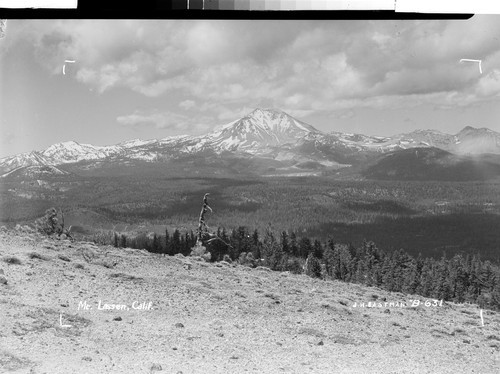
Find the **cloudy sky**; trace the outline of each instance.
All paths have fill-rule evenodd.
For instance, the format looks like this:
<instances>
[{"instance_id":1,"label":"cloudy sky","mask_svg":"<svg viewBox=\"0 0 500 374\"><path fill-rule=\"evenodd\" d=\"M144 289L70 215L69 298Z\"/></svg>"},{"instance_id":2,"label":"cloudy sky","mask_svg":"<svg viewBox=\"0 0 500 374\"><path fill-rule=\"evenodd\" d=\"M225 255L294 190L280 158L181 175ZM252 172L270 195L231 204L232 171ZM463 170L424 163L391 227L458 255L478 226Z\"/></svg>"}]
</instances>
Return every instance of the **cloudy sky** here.
<instances>
[{"instance_id":1,"label":"cloudy sky","mask_svg":"<svg viewBox=\"0 0 500 374\"><path fill-rule=\"evenodd\" d=\"M256 107L281 109L323 131L361 132L370 135L388 135L420 129L432 128L454 134L467 125L500 129L500 16L476 16L466 21L263 21L171 20L149 21L69 20L8 20L5 38L0 39L0 157L22 152L42 149L53 143L70 140L98 145L113 144L135 138L148 139L183 134L202 134L242 116ZM482 59L482 75L476 63L459 63L461 58ZM67 63L63 74L65 59L76 63Z\"/></svg>"}]
</instances>

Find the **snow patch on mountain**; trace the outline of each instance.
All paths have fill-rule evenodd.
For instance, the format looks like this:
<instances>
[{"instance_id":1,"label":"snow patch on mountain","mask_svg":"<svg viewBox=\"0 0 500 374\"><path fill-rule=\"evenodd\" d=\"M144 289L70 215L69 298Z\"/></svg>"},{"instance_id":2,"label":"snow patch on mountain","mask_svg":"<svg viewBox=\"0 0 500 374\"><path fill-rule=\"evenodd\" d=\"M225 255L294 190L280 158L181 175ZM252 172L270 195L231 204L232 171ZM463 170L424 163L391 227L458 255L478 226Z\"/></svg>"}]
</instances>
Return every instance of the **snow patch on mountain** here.
<instances>
[{"instance_id":1,"label":"snow patch on mountain","mask_svg":"<svg viewBox=\"0 0 500 374\"><path fill-rule=\"evenodd\" d=\"M435 130L418 130L389 137L369 136L361 134L336 132L324 133L282 111L274 109L256 109L242 118L218 127L208 134L197 136L179 135L149 140L135 139L109 146L97 146L70 141L55 144L42 151L35 151L16 155L0 159L0 175L5 175L25 167L44 167L85 161L106 162L126 162L132 160L141 160L151 162L158 162L187 155L206 154L222 154L228 152L244 157L251 155L258 157L272 158L277 161L313 161L325 166L345 165L361 153L383 153L412 148L426 148L433 147L460 154L494 153L500 155L500 134L485 128L475 128L468 126L455 135L446 134ZM52 171L57 174L57 170Z\"/></svg>"}]
</instances>

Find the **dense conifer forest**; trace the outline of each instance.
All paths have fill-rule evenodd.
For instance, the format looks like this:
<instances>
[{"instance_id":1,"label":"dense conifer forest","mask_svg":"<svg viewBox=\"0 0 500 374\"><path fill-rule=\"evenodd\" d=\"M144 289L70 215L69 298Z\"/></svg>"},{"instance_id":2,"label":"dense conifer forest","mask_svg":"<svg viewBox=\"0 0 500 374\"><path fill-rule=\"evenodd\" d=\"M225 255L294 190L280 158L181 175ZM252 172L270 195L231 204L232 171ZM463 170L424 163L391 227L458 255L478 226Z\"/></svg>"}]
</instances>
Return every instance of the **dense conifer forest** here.
<instances>
[{"instance_id":1,"label":"dense conifer forest","mask_svg":"<svg viewBox=\"0 0 500 374\"><path fill-rule=\"evenodd\" d=\"M219 261L234 262L251 267L264 266L276 271L287 271L298 274L305 273L310 276L325 279L332 279L382 288L386 290L459 303L478 303L481 307L500 310L500 269L498 264L482 260L479 255L467 254L456 254L452 257L443 256L437 259L420 255L415 257L402 250L389 251L379 248L373 241L365 241L359 246L340 243L333 238L324 242L291 232L283 231L277 234L269 226L262 235L257 229L253 230L241 226L229 232L220 228L216 232L216 239L205 245L211 254L211 261ZM134 236L115 233L108 236L102 235L94 238L104 244L111 244L117 247L129 247L143 249L159 255L189 255L198 237L191 231L182 233L177 229L170 233L166 230L164 234L151 236L144 233Z\"/></svg>"},{"instance_id":2,"label":"dense conifer forest","mask_svg":"<svg viewBox=\"0 0 500 374\"><path fill-rule=\"evenodd\" d=\"M42 215L45 210L55 205L65 211L68 226L72 226L72 232L87 234L102 231L113 231L129 233L144 231L162 234L165 226L172 232L177 228L183 232L193 227L193 221L199 212L200 197L209 191L214 211L210 218L211 226L233 230L240 226L258 229L262 234L270 221L278 229L327 242L331 235L340 243L353 243L356 247L365 239L372 240L381 248L389 252L403 248L415 258L419 255L439 259L444 250L449 257L462 252L480 253L483 260L500 262L500 254L497 249L500 242L500 188L499 182L464 182L337 180L330 177L296 177L292 178L268 177L178 177L162 175L167 172L156 168L143 175L80 177L69 182L52 181L42 185L28 183L22 184L0 180L0 223L9 226L18 223L29 223Z\"/></svg>"}]
</instances>

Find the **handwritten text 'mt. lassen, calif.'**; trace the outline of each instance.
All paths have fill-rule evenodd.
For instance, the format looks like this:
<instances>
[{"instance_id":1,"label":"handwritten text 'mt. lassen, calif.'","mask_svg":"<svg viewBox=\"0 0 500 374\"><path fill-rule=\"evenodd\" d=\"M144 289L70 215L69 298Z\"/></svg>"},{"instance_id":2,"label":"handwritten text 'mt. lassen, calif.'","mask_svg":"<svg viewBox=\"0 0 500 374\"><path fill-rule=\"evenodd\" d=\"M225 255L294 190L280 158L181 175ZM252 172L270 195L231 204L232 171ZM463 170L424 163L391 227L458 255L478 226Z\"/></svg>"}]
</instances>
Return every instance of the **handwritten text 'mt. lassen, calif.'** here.
<instances>
[{"instance_id":1,"label":"handwritten text 'mt. lassen, calif.'","mask_svg":"<svg viewBox=\"0 0 500 374\"><path fill-rule=\"evenodd\" d=\"M104 310L102 311L111 310L153 310L153 303L150 301L134 301L130 304L112 303L108 303L101 301L103 300L98 300L97 306L97 310ZM88 304L86 300L79 302L78 306L78 310L89 310L94 309L92 305Z\"/></svg>"}]
</instances>

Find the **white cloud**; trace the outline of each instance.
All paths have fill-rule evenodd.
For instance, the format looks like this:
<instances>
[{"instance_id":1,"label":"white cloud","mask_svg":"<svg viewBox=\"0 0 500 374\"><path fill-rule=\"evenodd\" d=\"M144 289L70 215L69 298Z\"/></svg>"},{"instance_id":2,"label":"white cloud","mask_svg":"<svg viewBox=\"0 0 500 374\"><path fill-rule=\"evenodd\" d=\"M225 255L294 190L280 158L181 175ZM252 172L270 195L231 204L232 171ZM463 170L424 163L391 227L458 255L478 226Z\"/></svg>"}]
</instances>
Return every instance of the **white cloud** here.
<instances>
[{"instance_id":1,"label":"white cloud","mask_svg":"<svg viewBox=\"0 0 500 374\"><path fill-rule=\"evenodd\" d=\"M500 70L496 69L490 72L481 78L476 86L476 90L477 94L481 97L487 97L498 96L500 93Z\"/></svg>"},{"instance_id":2,"label":"white cloud","mask_svg":"<svg viewBox=\"0 0 500 374\"><path fill-rule=\"evenodd\" d=\"M61 64L67 57L78 61L76 79L101 93L117 87L124 87L152 98L167 95L179 97L177 105L194 116L204 113L207 119L229 120L243 109L264 102L303 114L314 110L335 111L359 106L385 108L410 107L428 102L438 106L465 105L494 99L499 91L496 67L500 61L500 23L494 15L463 21L390 21L386 22L252 21L25 21L17 38L27 38L33 42L36 59L53 74L61 74ZM190 121L178 114L152 113L121 118L122 123L151 123L166 128ZM458 63L460 58L478 58L484 61L484 74Z\"/></svg>"},{"instance_id":3,"label":"white cloud","mask_svg":"<svg viewBox=\"0 0 500 374\"><path fill-rule=\"evenodd\" d=\"M188 110L196 106L196 105L195 101L191 100L185 100L179 103L179 107L185 110Z\"/></svg>"},{"instance_id":4,"label":"white cloud","mask_svg":"<svg viewBox=\"0 0 500 374\"><path fill-rule=\"evenodd\" d=\"M120 125L133 127L152 126L158 129L167 130L171 130L178 133L189 129L190 134L193 134L203 132L210 128L206 122L207 118L196 116L190 116L168 111L161 112L157 111L150 112L136 111L134 113L117 117L117 121Z\"/></svg>"}]
</instances>

